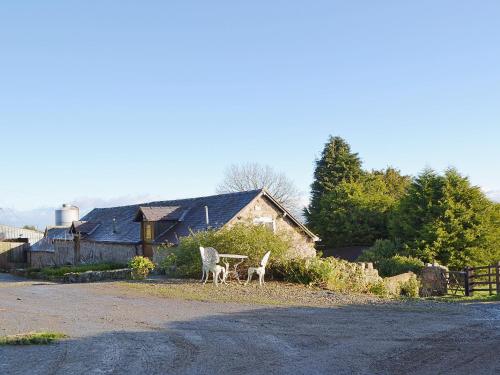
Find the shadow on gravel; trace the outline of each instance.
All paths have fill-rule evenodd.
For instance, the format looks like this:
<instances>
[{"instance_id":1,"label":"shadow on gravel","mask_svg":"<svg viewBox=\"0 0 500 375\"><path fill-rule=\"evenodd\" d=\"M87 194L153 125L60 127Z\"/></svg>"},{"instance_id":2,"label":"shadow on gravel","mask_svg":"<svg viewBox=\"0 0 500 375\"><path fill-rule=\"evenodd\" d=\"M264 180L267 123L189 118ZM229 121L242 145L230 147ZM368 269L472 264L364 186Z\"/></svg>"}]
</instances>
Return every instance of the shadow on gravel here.
<instances>
[{"instance_id":1,"label":"shadow on gravel","mask_svg":"<svg viewBox=\"0 0 500 375\"><path fill-rule=\"evenodd\" d=\"M0 273L0 284L17 283L24 282L24 283L32 281L31 279L26 278L18 276L13 275L9 273L1 272Z\"/></svg>"},{"instance_id":2,"label":"shadow on gravel","mask_svg":"<svg viewBox=\"0 0 500 375\"><path fill-rule=\"evenodd\" d=\"M437 374L452 370L456 374L490 374L500 372L500 363L498 353L499 334L488 325L476 321L464 326L462 315L423 309L409 309L387 306L346 306L335 308L265 308L233 313L211 315L198 319L170 322L157 317L162 324L147 322L142 331L122 332L109 332L79 339L71 339L52 345L33 347L0 347L0 374L234 374Z\"/></svg>"}]
</instances>

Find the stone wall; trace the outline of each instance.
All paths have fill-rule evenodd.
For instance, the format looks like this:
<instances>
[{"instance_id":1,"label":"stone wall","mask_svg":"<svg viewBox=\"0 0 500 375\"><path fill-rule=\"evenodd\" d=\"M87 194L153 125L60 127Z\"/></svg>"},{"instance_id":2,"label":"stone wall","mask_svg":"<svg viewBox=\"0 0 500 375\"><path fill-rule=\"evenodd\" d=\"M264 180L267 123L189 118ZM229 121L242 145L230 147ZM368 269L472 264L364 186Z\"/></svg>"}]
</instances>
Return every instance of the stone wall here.
<instances>
[{"instance_id":1,"label":"stone wall","mask_svg":"<svg viewBox=\"0 0 500 375\"><path fill-rule=\"evenodd\" d=\"M248 206L231 222L227 225L235 224L241 222L252 223L257 218L268 217L273 219L275 223L275 230L278 232L283 232L289 235L292 241L293 246L290 250L289 255L291 257L311 257L316 255L315 245L314 241L291 221L288 217L284 217L282 212L276 208L266 197L260 197Z\"/></svg>"},{"instance_id":2,"label":"stone wall","mask_svg":"<svg viewBox=\"0 0 500 375\"><path fill-rule=\"evenodd\" d=\"M401 284L406 283L412 279L417 279L417 276L412 271L391 277L384 278L384 282L388 292L392 295L399 295L401 290Z\"/></svg>"},{"instance_id":3,"label":"stone wall","mask_svg":"<svg viewBox=\"0 0 500 375\"><path fill-rule=\"evenodd\" d=\"M358 263L359 267L360 266L364 276L365 283L368 284L374 284L378 282L382 281L382 279L379 275L378 270L373 267L373 263Z\"/></svg>"},{"instance_id":4,"label":"stone wall","mask_svg":"<svg viewBox=\"0 0 500 375\"><path fill-rule=\"evenodd\" d=\"M90 271L78 273L68 273L63 276L62 281L70 283L82 283L97 282L111 280L116 280L131 279L131 269L117 269L119 270L95 271Z\"/></svg>"},{"instance_id":5,"label":"stone wall","mask_svg":"<svg viewBox=\"0 0 500 375\"><path fill-rule=\"evenodd\" d=\"M421 285L421 292L422 296L441 296L447 294L448 290L448 268L435 263L436 264L427 264L425 268L423 268L420 275Z\"/></svg>"}]
</instances>

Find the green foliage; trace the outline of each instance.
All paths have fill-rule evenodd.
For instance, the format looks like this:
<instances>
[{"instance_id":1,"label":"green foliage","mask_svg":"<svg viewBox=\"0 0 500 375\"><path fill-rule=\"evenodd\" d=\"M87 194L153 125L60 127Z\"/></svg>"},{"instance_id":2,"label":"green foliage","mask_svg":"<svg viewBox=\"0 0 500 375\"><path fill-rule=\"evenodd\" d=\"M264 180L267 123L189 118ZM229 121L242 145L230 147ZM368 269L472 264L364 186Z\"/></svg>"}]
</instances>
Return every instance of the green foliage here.
<instances>
[{"instance_id":1,"label":"green foliage","mask_svg":"<svg viewBox=\"0 0 500 375\"><path fill-rule=\"evenodd\" d=\"M344 181L355 181L362 175L361 162L357 154L351 152L349 144L340 137L334 137L330 136L329 140L325 145L320 159L316 161L316 166L314 176L314 181L311 187L312 191L311 195L311 203L307 210L305 210L305 215L309 226L318 233L323 223L321 213L321 201L326 193L332 192L336 188L338 184Z\"/></svg>"},{"instance_id":2,"label":"green foliage","mask_svg":"<svg viewBox=\"0 0 500 375\"><path fill-rule=\"evenodd\" d=\"M199 251L199 246L215 248L219 253L247 255L249 258L244 265L258 265L266 251L271 251L271 256L269 261L269 265L285 257L291 246L290 238L284 233L274 233L266 227L241 223L230 227L225 227L220 230L213 230L198 232L186 237L181 238L179 245L175 248L171 248L167 249L170 253L161 264L161 268L167 273L180 277L198 277L201 273L201 259Z\"/></svg>"},{"instance_id":3,"label":"green foliage","mask_svg":"<svg viewBox=\"0 0 500 375\"><path fill-rule=\"evenodd\" d=\"M149 259L145 257L141 256L136 256L129 261L129 266L132 270L132 274L134 279L145 279L149 274L155 267L154 263Z\"/></svg>"},{"instance_id":4,"label":"green foliage","mask_svg":"<svg viewBox=\"0 0 500 375\"><path fill-rule=\"evenodd\" d=\"M493 234L498 215L496 206L488 200L478 187L472 186L467 178L462 176L454 169L447 170L444 175L439 175L431 170L427 169L415 179L410 186L406 195L402 198L390 224L392 238L398 238L404 245L408 254L417 257L426 262L431 262L436 260L440 263L454 268L458 268L483 262L490 262L495 260L495 252L499 245L498 235Z\"/></svg>"},{"instance_id":5,"label":"green foliage","mask_svg":"<svg viewBox=\"0 0 500 375\"><path fill-rule=\"evenodd\" d=\"M381 297L387 297L390 295L385 283L382 280L377 282L370 285L369 284L368 291L372 294L374 294Z\"/></svg>"},{"instance_id":6,"label":"green foliage","mask_svg":"<svg viewBox=\"0 0 500 375\"><path fill-rule=\"evenodd\" d=\"M43 276L47 278L56 278L64 276L64 274L69 273L80 273L90 271L103 271L119 269L126 268L127 266L122 264L112 263L99 263L97 264L89 264L72 266L50 267L42 268L41 270L33 269L31 273L39 273Z\"/></svg>"},{"instance_id":7,"label":"green foliage","mask_svg":"<svg viewBox=\"0 0 500 375\"><path fill-rule=\"evenodd\" d=\"M377 263L382 260L396 256L400 250L401 245L394 242L390 240L377 240L373 246L363 251L363 252L357 260L361 262L372 262Z\"/></svg>"},{"instance_id":8,"label":"green foliage","mask_svg":"<svg viewBox=\"0 0 500 375\"><path fill-rule=\"evenodd\" d=\"M340 137L334 137L330 136L329 140L325 145L320 159L316 161L316 167L314 175L315 180L312 185L312 195L313 201L320 199L322 195L334 189L340 182L347 181L356 181L362 174L361 165L361 161L357 153L352 153L349 145L345 140Z\"/></svg>"},{"instance_id":9,"label":"green foliage","mask_svg":"<svg viewBox=\"0 0 500 375\"><path fill-rule=\"evenodd\" d=\"M0 337L0 345L35 345L48 344L61 339L69 337L61 333L43 332L33 333L15 335Z\"/></svg>"},{"instance_id":10,"label":"green foliage","mask_svg":"<svg viewBox=\"0 0 500 375\"><path fill-rule=\"evenodd\" d=\"M419 274L423 267L424 267L424 263L418 258L396 255L390 258L383 259L376 263L376 268L378 269L380 276L385 277L395 276L400 274L405 273L410 271L414 273Z\"/></svg>"},{"instance_id":11,"label":"green foliage","mask_svg":"<svg viewBox=\"0 0 500 375\"><path fill-rule=\"evenodd\" d=\"M425 264L418 258L400 254L407 254L407 252L401 244L388 240L377 240L372 247L364 251L357 261L366 262L373 262L382 277L388 277L398 275L410 271L418 274Z\"/></svg>"},{"instance_id":12,"label":"green foliage","mask_svg":"<svg viewBox=\"0 0 500 375\"><path fill-rule=\"evenodd\" d=\"M299 283L326 288L330 290L345 292L360 292L366 289L363 274L361 268L356 264L335 258L331 257L325 258L316 257L308 259L285 259L276 263L271 267L271 271L276 277L284 279L286 281Z\"/></svg>"},{"instance_id":13,"label":"green foliage","mask_svg":"<svg viewBox=\"0 0 500 375\"><path fill-rule=\"evenodd\" d=\"M322 244L331 247L359 245L373 244L376 239L389 237L388 227L389 219L409 184L409 177L401 176L399 172L391 168L385 171L375 171L363 174L354 181L340 181L320 198L316 204L315 209L311 211L309 216L312 220L313 227L322 239Z\"/></svg>"},{"instance_id":14,"label":"green foliage","mask_svg":"<svg viewBox=\"0 0 500 375\"><path fill-rule=\"evenodd\" d=\"M475 265L497 264L500 259L500 203L491 203L491 204L487 212L485 212L486 218L485 217L486 226L484 240L484 248L476 254L476 258L474 264Z\"/></svg>"},{"instance_id":15,"label":"green foliage","mask_svg":"<svg viewBox=\"0 0 500 375\"><path fill-rule=\"evenodd\" d=\"M412 278L405 282L400 283L399 287L400 289L400 295L406 297L412 298L416 298L420 296L419 295L420 283L416 277L412 277Z\"/></svg>"},{"instance_id":16,"label":"green foliage","mask_svg":"<svg viewBox=\"0 0 500 375\"><path fill-rule=\"evenodd\" d=\"M478 187L472 186L467 178L462 176L453 168L441 175L430 169L426 169L418 177L411 179L392 168L381 171L363 172L358 155L351 152L349 145L341 138L331 136L323 151L320 159L316 161L315 179L313 183L311 204L305 214L309 226L322 240L322 245L330 248L373 244L376 239L389 240L393 243L377 243L362 259L376 262L399 255L417 258L425 262L435 261L453 268L461 268L467 265L477 265L492 264L500 260L500 205L490 201Z\"/></svg>"}]
</instances>

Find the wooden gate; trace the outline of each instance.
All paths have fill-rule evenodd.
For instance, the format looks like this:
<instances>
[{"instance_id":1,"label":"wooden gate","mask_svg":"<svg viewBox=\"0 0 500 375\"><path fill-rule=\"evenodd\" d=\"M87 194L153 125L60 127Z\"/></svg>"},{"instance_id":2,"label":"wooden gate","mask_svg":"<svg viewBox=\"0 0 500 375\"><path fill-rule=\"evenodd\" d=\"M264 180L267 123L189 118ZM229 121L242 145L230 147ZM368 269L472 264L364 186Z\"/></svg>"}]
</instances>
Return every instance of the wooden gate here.
<instances>
[{"instance_id":1,"label":"wooden gate","mask_svg":"<svg viewBox=\"0 0 500 375\"><path fill-rule=\"evenodd\" d=\"M489 295L500 294L500 261L496 265L475 267L466 267L464 271L464 287L466 296L473 296L473 292L484 291L489 292Z\"/></svg>"},{"instance_id":2,"label":"wooden gate","mask_svg":"<svg viewBox=\"0 0 500 375\"><path fill-rule=\"evenodd\" d=\"M465 294L465 278L466 272L464 271L449 271L446 276L447 276L448 288L448 292L450 292L454 295L463 294Z\"/></svg>"}]
</instances>

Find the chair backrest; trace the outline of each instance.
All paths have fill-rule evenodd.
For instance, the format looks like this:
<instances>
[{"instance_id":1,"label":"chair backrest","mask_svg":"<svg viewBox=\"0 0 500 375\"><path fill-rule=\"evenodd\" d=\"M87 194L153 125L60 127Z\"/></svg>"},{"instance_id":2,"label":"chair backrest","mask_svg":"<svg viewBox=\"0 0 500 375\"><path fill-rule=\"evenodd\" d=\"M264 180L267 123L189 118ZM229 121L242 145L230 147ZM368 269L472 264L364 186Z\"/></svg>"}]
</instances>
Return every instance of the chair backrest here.
<instances>
[{"instance_id":1,"label":"chair backrest","mask_svg":"<svg viewBox=\"0 0 500 375\"><path fill-rule=\"evenodd\" d=\"M215 264L219 263L220 259L218 252L213 248L209 247L208 246L205 250L206 262L209 264L215 265Z\"/></svg>"},{"instance_id":2,"label":"chair backrest","mask_svg":"<svg viewBox=\"0 0 500 375\"><path fill-rule=\"evenodd\" d=\"M200 254L202 261L203 264L206 264L207 260L206 252L205 248L200 246L199 248L200 252Z\"/></svg>"},{"instance_id":3,"label":"chair backrest","mask_svg":"<svg viewBox=\"0 0 500 375\"><path fill-rule=\"evenodd\" d=\"M267 264L271 253L271 251L268 251L264 256L261 261L260 265L263 267L266 267Z\"/></svg>"}]
</instances>

